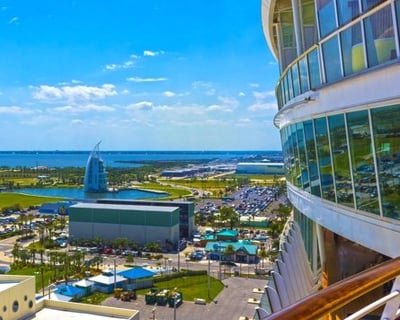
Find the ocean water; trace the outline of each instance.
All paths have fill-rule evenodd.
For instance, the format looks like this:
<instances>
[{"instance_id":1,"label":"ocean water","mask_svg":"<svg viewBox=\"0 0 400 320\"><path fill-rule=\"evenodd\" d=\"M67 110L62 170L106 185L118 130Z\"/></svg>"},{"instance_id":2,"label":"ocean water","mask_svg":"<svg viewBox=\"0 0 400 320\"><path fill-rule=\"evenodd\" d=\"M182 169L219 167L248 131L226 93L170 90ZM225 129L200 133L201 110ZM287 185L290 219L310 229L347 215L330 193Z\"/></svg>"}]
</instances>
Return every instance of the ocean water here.
<instances>
[{"instance_id":1,"label":"ocean water","mask_svg":"<svg viewBox=\"0 0 400 320\"><path fill-rule=\"evenodd\" d=\"M101 151L100 154L105 163L105 167L136 167L141 166L140 162L151 161L183 160L226 161L249 161L252 159L267 158L273 162L282 160L282 151ZM19 167L33 168L38 166L42 166L55 168L68 167L85 167L91 151L0 151L0 167L18 168Z\"/></svg>"}]
</instances>

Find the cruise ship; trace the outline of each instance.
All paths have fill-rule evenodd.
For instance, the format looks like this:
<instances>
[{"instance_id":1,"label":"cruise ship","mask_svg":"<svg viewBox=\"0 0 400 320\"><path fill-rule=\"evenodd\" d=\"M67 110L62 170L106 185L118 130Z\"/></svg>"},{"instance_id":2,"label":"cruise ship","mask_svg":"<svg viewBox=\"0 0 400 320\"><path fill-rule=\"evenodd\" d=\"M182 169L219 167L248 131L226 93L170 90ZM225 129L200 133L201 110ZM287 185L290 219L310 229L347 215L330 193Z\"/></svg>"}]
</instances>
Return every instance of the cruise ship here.
<instances>
[{"instance_id":1,"label":"cruise ship","mask_svg":"<svg viewBox=\"0 0 400 320\"><path fill-rule=\"evenodd\" d=\"M255 319L395 319L399 318L400 262L400 138L400 54L399 39L400 0L261 0L261 20L266 41L279 66L280 76L275 87L278 109L273 121L281 137L288 197L294 208L291 220L287 224L280 240L280 251L256 314Z\"/></svg>"}]
</instances>

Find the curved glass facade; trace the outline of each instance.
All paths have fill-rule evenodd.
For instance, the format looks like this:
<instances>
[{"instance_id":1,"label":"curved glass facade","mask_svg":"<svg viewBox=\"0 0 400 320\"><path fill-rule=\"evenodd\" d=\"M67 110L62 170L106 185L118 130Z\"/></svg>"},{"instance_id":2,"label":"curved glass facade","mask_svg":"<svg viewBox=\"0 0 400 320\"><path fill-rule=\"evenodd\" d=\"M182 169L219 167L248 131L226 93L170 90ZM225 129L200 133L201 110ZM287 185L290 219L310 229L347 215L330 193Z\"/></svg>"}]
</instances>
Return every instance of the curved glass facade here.
<instances>
[{"instance_id":1,"label":"curved glass facade","mask_svg":"<svg viewBox=\"0 0 400 320\"><path fill-rule=\"evenodd\" d=\"M400 120L400 105L394 105L376 108L335 114L291 124L281 130L285 170L287 181L313 195L362 212L393 219L400 220Z\"/></svg>"},{"instance_id":2,"label":"curved glass facade","mask_svg":"<svg viewBox=\"0 0 400 320\"><path fill-rule=\"evenodd\" d=\"M107 174L105 168L104 163L100 156L99 147L100 141L95 147L91 153L88 159L85 171L84 182L84 192L107 192L108 186L107 178Z\"/></svg>"},{"instance_id":3,"label":"curved glass facade","mask_svg":"<svg viewBox=\"0 0 400 320\"><path fill-rule=\"evenodd\" d=\"M366 69L398 59L400 55L397 49L399 42L399 30L395 27L400 16L400 0L394 1L370 1L363 0L361 9L358 1L348 0L318 0L316 3L319 34L321 40L315 44L302 54L291 62L283 73L277 85L276 92L279 108L281 108L297 96L310 90L316 89L324 85L337 82L344 78L361 72ZM283 42L287 44L288 40Z\"/></svg>"}]
</instances>

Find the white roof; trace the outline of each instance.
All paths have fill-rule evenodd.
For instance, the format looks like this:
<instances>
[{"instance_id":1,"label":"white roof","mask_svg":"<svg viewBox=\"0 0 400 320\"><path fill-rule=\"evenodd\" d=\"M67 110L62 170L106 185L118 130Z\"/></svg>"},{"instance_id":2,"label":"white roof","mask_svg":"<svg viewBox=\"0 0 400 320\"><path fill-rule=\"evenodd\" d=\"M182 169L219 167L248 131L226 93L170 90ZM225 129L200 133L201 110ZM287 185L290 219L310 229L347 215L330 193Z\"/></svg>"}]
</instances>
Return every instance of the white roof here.
<instances>
[{"instance_id":1,"label":"white roof","mask_svg":"<svg viewBox=\"0 0 400 320\"><path fill-rule=\"evenodd\" d=\"M70 206L70 208L78 208L101 209L115 210L136 211L159 212L172 212L180 208L178 207L157 206L143 205L136 205L122 204L90 203L86 203L83 202Z\"/></svg>"},{"instance_id":2,"label":"white roof","mask_svg":"<svg viewBox=\"0 0 400 320\"><path fill-rule=\"evenodd\" d=\"M89 278L89 280L94 282L103 284L108 285L112 284L115 282L121 282L126 280L125 278L118 275L117 274L114 279L114 276L115 275L107 276L103 275L99 275L97 276L96 276Z\"/></svg>"},{"instance_id":3,"label":"white roof","mask_svg":"<svg viewBox=\"0 0 400 320\"><path fill-rule=\"evenodd\" d=\"M94 283L95 282L85 279L79 281L74 283L74 286L83 287L89 287L93 285Z\"/></svg>"},{"instance_id":4,"label":"white roof","mask_svg":"<svg viewBox=\"0 0 400 320\"><path fill-rule=\"evenodd\" d=\"M70 320L102 320L111 319L115 320L116 318L112 316L105 315L85 312L79 311L71 311L49 308L42 308L39 312L35 313L34 318L36 320L51 320L55 319Z\"/></svg>"}]
</instances>

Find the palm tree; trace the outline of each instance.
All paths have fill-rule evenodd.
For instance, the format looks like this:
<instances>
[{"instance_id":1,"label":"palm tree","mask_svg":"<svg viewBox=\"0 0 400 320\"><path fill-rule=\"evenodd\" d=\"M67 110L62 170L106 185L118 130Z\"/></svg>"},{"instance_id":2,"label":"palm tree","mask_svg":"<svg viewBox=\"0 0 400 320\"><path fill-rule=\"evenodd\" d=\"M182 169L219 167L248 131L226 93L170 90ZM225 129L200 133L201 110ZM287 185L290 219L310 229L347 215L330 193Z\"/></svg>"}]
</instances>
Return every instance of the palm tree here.
<instances>
[{"instance_id":1,"label":"palm tree","mask_svg":"<svg viewBox=\"0 0 400 320\"><path fill-rule=\"evenodd\" d=\"M14 244L13 248L11 252L13 256L13 263L17 263L18 260L20 256L20 251L21 247L18 243L14 243Z\"/></svg>"},{"instance_id":2,"label":"palm tree","mask_svg":"<svg viewBox=\"0 0 400 320\"><path fill-rule=\"evenodd\" d=\"M232 244L230 244L226 246L224 251L223 254L224 256L228 258L229 262L230 261L232 260L232 256L235 254L235 250Z\"/></svg>"},{"instance_id":3,"label":"palm tree","mask_svg":"<svg viewBox=\"0 0 400 320\"><path fill-rule=\"evenodd\" d=\"M260 259L262 263L262 268L264 268L264 260L268 257L268 253L264 246L262 246L260 250L258 252L258 256Z\"/></svg>"}]
</instances>

